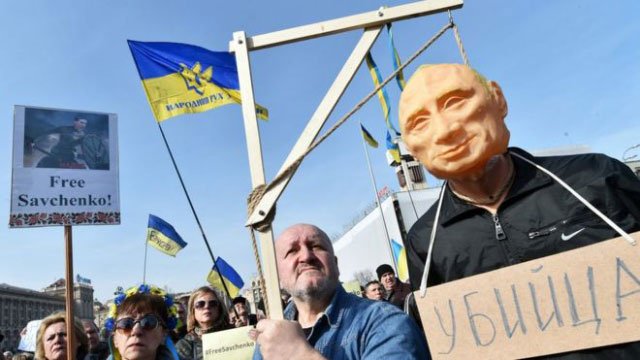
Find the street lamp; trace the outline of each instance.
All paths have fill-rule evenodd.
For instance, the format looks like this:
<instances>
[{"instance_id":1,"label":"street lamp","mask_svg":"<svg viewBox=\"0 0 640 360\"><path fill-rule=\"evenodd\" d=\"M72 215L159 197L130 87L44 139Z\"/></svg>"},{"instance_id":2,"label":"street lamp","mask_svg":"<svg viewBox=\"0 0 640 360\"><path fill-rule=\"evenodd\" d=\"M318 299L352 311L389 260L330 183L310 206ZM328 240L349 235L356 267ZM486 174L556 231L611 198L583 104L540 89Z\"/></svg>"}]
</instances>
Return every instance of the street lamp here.
<instances>
[{"instance_id":1,"label":"street lamp","mask_svg":"<svg viewBox=\"0 0 640 360\"><path fill-rule=\"evenodd\" d=\"M636 144L626 149L623 153L622 157L622 161L627 161L637 157L639 155L635 154L631 156L627 157L626 158L626 153L629 151L640 147L640 144Z\"/></svg>"}]
</instances>

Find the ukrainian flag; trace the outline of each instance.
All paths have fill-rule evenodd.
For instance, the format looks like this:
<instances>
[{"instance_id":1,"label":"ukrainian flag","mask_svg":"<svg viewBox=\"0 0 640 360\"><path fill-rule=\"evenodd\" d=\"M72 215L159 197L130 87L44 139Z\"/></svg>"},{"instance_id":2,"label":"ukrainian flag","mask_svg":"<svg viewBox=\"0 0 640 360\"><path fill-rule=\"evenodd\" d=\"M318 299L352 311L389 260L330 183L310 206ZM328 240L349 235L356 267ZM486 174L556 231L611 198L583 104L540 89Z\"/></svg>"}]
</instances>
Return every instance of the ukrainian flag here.
<instances>
[{"instance_id":1,"label":"ukrainian flag","mask_svg":"<svg viewBox=\"0 0 640 360\"><path fill-rule=\"evenodd\" d=\"M399 146L395 143L393 142L389 131L387 129L386 138L386 142L387 152L399 165L401 162Z\"/></svg>"},{"instance_id":2,"label":"ukrainian flag","mask_svg":"<svg viewBox=\"0 0 640 360\"><path fill-rule=\"evenodd\" d=\"M214 287L218 288L219 290L224 291L224 287L221 280L224 279L224 283L229 291L229 295L232 299L237 296L244 283L239 274L224 260L220 257L216 257L215 264L207 277L207 281ZM217 265L219 272L215 270Z\"/></svg>"},{"instance_id":3,"label":"ukrainian flag","mask_svg":"<svg viewBox=\"0 0 640 360\"><path fill-rule=\"evenodd\" d=\"M178 251L179 251L188 245L180 236L170 224L158 217L151 214L150 213L148 223L147 242L155 248L167 254L175 257Z\"/></svg>"},{"instance_id":4,"label":"ukrainian flag","mask_svg":"<svg viewBox=\"0 0 640 360\"><path fill-rule=\"evenodd\" d=\"M398 272L397 276L402 282L406 282L409 278L408 268L406 256L406 252L404 246L398 243L393 239L391 239L392 247L393 254L398 268Z\"/></svg>"},{"instance_id":5,"label":"ukrainian flag","mask_svg":"<svg viewBox=\"0 0 640 360\"><path fill-rule=\"evenodd\" d=\"M378 142L373 137L366 129L362 124L360 124L361 130L362 135L364 139L371 147L376 148L378 147Z\"/></svg>"},{"instance_id":6,"label":"ukrainian flag","mask_svg":"<svg viewBox=\"0 0 640 360\"><path fill-rule=\"evenodd\" d=\"M237 70L235 58L230 52L215 52L196 46L176 43L158 42L143 42L128 40L129 46L154 116L158 122L183 114L204 112L220 106L232 103L241 103ZM257 116L263 119L268 119L268 110L256 105Z\"/></svg>"},{"instance_id":7,"label":"ukrainian flag","mask_svg":"<svg viewBox=\"0 0 640 360\"><path fill-rule=\"evenodd\" d=\"M390 117L390 104L389 97L385 88L383 87L376 91L380 102L388 129L393 130L395 134L401 135L395 128L391 122ZM371 76L375 87L379 87L383 80L379 70L370 52L368 52L365 58Z\"/></svg>"}]
</instances>

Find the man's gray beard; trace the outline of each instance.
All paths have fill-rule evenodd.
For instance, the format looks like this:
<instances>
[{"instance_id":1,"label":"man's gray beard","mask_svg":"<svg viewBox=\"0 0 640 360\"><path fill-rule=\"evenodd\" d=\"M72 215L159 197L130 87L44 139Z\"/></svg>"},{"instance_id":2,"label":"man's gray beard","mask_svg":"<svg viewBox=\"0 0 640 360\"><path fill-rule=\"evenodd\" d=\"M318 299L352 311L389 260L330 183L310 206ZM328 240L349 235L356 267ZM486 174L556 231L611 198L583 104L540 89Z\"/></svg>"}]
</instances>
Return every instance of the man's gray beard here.
<instances>
[{"instance_id":1,"label":"man's gray beard","mask_svg":"<svg viewBox=\"0 0 640 360\"><path fill-rule=\"evenodd\" d=\"M288 292L294 297L304 302L308 302L316 300L324 299L332 296L337 286L338 282L337 280L333 280L327 277L325 277L315 285L309 286L303 289L299 289L295 288Z\"/></svg>"}]
</instances>

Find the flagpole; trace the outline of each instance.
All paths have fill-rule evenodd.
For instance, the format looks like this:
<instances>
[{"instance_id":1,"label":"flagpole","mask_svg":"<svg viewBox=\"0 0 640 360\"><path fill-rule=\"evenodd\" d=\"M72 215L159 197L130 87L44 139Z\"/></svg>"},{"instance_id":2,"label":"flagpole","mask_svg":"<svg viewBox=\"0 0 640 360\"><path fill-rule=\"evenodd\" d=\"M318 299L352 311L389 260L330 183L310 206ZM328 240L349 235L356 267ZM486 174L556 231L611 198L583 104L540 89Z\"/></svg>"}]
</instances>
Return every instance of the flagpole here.
<instances>
[{"instance_id":1,"label":"flagpole","mask_svg":"<svg viewBox=\"0 0 640 360\"><path fill-rule=\"evenodd\" d=\"M370 161L369 153L365 139L362 136L362 141L364 149L368 167L373 188L375 200L381 216L383 222L388 248L393 264L396 274L398 273L397 265L395 258L393 254L392 246L390 240L386 223L379 199L378 194L377 186ZM362 124L360 124L360 125L362 129Z\"/></svg>"},{"instance_id":2,"label":"flagpole","mask_svg":"<svg viewBox=\"0 0 640 360\"><path fill-rule=\"evenodd\" d=\"M224 278L221 273L216 263L214 255L208 241L194 207L188 192L184 183L180 172L175 161L174 157L170 148L163 130L159 121L157 124L168 152L177 175L192 212L196 221L205 244L211 258L213 262L213 267L220 277L223 288L227 296L230 300L232 299L229 291L225 283Z\"/></svg>"},{"instance_id":3,"label":"flagpole","mask_svg":"<svg viewBox=\"0 0 640 360\"><path fill-rule=\"evenodd\" d=\"M148 239L145 239L145 247L144 260L143 277L142 284L146 284L146 275L147 257L148 243Z\"/></svg>"}]
</instances>

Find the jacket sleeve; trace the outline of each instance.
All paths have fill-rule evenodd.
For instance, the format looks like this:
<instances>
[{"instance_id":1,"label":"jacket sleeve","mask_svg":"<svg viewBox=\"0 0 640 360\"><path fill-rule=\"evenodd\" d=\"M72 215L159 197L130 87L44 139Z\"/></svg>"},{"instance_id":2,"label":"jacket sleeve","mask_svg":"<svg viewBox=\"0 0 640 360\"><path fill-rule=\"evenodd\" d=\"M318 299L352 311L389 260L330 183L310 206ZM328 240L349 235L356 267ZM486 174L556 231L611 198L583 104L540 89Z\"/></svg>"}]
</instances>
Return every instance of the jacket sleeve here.
<instances>
[{"instance_id":1,"label":"jacket sleeve","mask_svg":"<svg viewBox=\"0 0 640 360\"><path fill-rule=\"evenodd\" d=\"M360 359L364 360L387 359L425 360L430 358L424 336L415 323L409 317L394 306L385 303L373 316L377 320L369 325L370 332L358 340L364 342L362 347L364 350Z\"/></svg>"},{"instance_id":2,"label":"jacket sleeve","mask_svg":"<svg viewBox=\"0 0 640 360\"><path fill-rule=\"evenodd\" d=\"M189 360L193 358L193 343L186 338L183 338L176 343L175 347L180 360Z\"/></svg>"},{"instance_id":3,"label":"jacket sleeve","mask_svg":"<svg viewBox=\"0 0 640 360\"><path fill-rule=\"evenodd\" d=\"M629 167L622 163L615 161L617 168L615 171L616 176L615 177L614 191L619 202L629 213L634 219L636 224L640 224L640 179L632 171ZM640 230L640 227L635 226L628 231L636 231Z\"/></svg>"}]
</instances>

